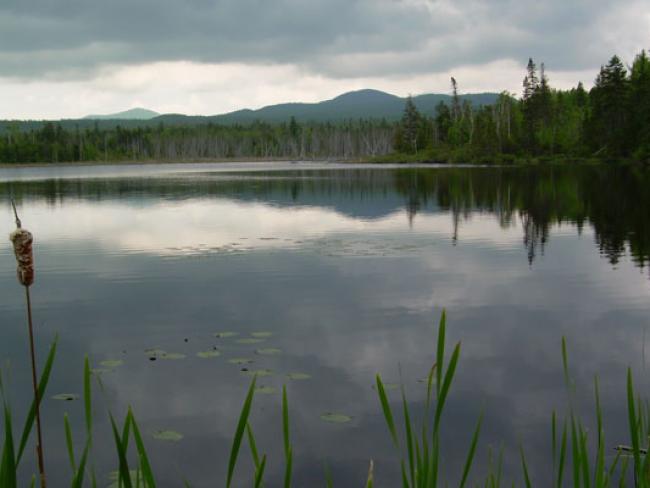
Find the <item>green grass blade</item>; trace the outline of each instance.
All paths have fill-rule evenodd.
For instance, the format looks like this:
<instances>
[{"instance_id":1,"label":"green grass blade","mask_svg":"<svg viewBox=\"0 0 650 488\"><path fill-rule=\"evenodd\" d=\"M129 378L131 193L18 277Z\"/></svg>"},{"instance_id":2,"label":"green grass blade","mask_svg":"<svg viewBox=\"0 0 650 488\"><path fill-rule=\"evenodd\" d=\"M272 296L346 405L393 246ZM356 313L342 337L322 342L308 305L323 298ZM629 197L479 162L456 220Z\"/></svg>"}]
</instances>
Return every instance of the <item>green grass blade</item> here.
<instances>
[{"instance_id":1,"label":"green grass blade","mask_svg":"<svg viewBox=\"0 0 650 488\"><path fill-rule=\"evenodd\" d=\"M290 443L289 418L288 404L286 388L286 385L283 385L282 398L282 413L283 435L283 440L285 456L285 461L286 465L285 470L285 479L284 484L285 488L289 488L291 484L292 470L292 449Z\"/></svg>"},{"instance_id":2,"label":"green grass blade","mask_svg":"<svg viewBox=\"0 0 650 488\"><path fill-rule=\"evenodd\" d=\"M86 354L84 361L84 375L83 379L84 385L84 408L86 428L87 438L90 439L92 438L92 402L91 379L91 375L89 359Z\"/></svg>"},{"instance_id":3,"label":"green grass blade","mask_svg":"<svg viewBox=\"0 0 650 488\"><path fill-rule=\"evenodd\" d=\"M247 423L246 428L247 436L251 454L256 470L260 468L260 461L258 452L255 440L250 423Z\"/></svg>"},{"instance_id":4,"label":"green grass blade","mask_svg":"<svg viewBox=\"0 0 650 488\"><path fill-rule=\"evenodd\" d=\"M571 388L568 365L568 359L566 341L566 339L563 335L562 340L562 352L563 368L565 383L568 389L572 389Z\"/></svg>"},{"instance_id":5,"label":"green grass blade","mask_svg":"<svg viewBox=\"0 0 650 488\"><path fill-rule=\"evenodd\" d=\"M16 478L17 464L15 461L14 448L14 443L12 429L12 419L10 410L7 404L3 403L5 439L4 437L2 456L0 463L0 486L3 488L17 488L17 476Z\"/></svg>"},{"instance_id":6,"label":"green grass blade","mask_svg":"<svg viewBox=\"0 0 650 488\"><path fill-rule=\"evenodd\" d=\"M287 396L286 389L286 385L283 385L282 396L282 414L283 436L283 442L285 457L287 457L290 449L289 424L289 417Z\"/></svg>"},{"instance_id":7,"label":"green grass blade","mask_svg":"<svg viewBox=\"0 0 650 488\"><path fill-rule=\"evenodd\" d=\"M64 428L65 432L66 444L68 456L73 474L77 471L75 460L73 445L72 435L68 415L67 413L64 413Z\"/></svg>"},{"instance_id":8,"label":"green grass blade","mask_svg":"<svg viewBox=\"0 0 650 488\"><path fill-rule=\"evenodd\" d=\"M148 488L152 488L156 486L155 480L153 472L139 428L131 409L129 407L128 417L132 426L134 440L139 459L140 467L139 471L142 473L143 481Z\"/></svg>"},{"instance_id":9,"label":"green grass blade","mask_svg":"<svg viewBox=\"0 0 650 488\"><path fill-rule=\"evenodd\" d=\"M580 449L575 418L572 412L571 417L571 439L572 457L573 479L573 487L580 487L580 470L581 462Z\"/></svg>"},{"instance_id":10,"label":"green grass blade","mask_svg":"<svg viewBox=\"0 0 650 488\"><path fill-rule=\"evenodd\" d=\"M286 461L284 481L284 488L290 488L291 484L292 472L293 457L291 448L289 448L286 455Z\"/></svg>"},{"instance_id":11,"label":"green grass blade","mask_svg":"<svg viewBox=\"0 0 650 488\"><path fill-rule=\"evenodd\" d=\"M520 450L521 459L524 478L524 480L526 488L531 488L531 483L528 470L524 452L523 447L521 447ZM578 486L574 487L578 488Z\"/></svg>"},{"instance_id":12,"label":"green grass blade","mask_svg":"<svg viewBox=\"0 0 650 488\"><path fill-rule=\"evenodd\" d=\"M426 486L438 487L439 469L439 440L438 435L436 432L431 449L431 455L428 468L427 482ZM430 479L431 485L428 484Z\"/></svg>"},{"instance_id":13,"label":"green grass blade","mask_svg":"<svg viewBox=\"0 0 650 488\"><path fill-rule=\"evenodd\" d=\"M371 458L369 465L368 475L366 483L366 488L372 488L374 484L374 463L372 459Z\"/></svg>"},{"instance_id":14,"label":"green grass blade","mask_svg":"<svg viewBox=\"0 0 650 488\"><path fill-rule=\"evenodd\" d=\"M403 384L401 388L403 407L407 451L409 470L411 485L415 488L415 463L414 456L413 437L410 416Z\"/></svg>"},{"instance_id":15,"label":"green grass blade","mask_svg":"<svg viewBox=\"0 0 650 488\"><path fill-rule=\"evenodd\" d=\"M394 444L397 448L399 447L397 434L393 416L383 384L380 375L376 375L376 382L377 390L385 420L390 432L391 438Z\"/></svg>"},{"instance_id":16,"label":"green grass blade","mask_svg":"<svg viewBox=\"0 0 650 488\"><path fill-rule=\"evenodd\" d=\"M262 459L259 465L256 469L255 478L254 484L255 488L258 488L262 486L263 477L265 469L266 463L266 455L263 455Z\"/></svg>"},{"instance_id":17,"label":"green grass blade","mask_svg":"<svg viewBox=\"0 0 650 488\"><path fill-rule=\"evenodd\" d=\"M433 432L437 434L446 399L454 376L460 352L460 342L455 347L445 374L442 386L440 387L438 399L436 405Z\"/></svg>"},{"instance_id":18,"label":"green grass blade","mask_svg":"<svg viewBox=\"0 0 650 488\"><path fill-rule=\"evenodd\" d=\"M51 346L38 384L39 404L40 404L44 396L48 384L56 353L58 341L58 336L56 336ZM36 404L33 400L30 409L26 418L21 437L15 464L19 466L35 420Z\"/></svg>"},{"instance_id":19,"label":"green grass blade","mask_svg":"<svg viewBox=\"0 0 650 488\"><path fill-rule=\"evenodd\" d=\"M400 464L402 480L402 487L405 488L410 488L407 472L404 460L401 460Z\"/></svg>"},{"instance_id":20,"label":"green grass blade","mask_svg":"<svg viewBox=\"0 0 650 488\"><path fill-rule=\"evenodd\" d=\"M231 485L235 467L246 425L248 423L248 419L250 412L254 394L254 390L256 382L256 377L254 377L250 386L241 411L239 420L231 448L228 469L226 486L229 488Z\"/></svg>"},{"instance_id":21,"label":"green grass blade","mask_svg":"<svg viewBox=\"0 0 650 488\"><path fill-rule=\"evenodd\" d=\"M446 329L446 313L443 308L439 324L436 361L436 387L437 397L440 397L440 392L443 368L444 360L445 339Z\"/></svg>"},{"instance_id":22,"label":"green grass blade","mask_svg":"<svg viewBox=\"0 0 650 488\"><path fill-rule=\"evenodd\" d=\"M594 485L596 488L600 488L604 486L605 478L606 474L605 469L605 448L604 444L602 411L600 402L599 385L598 379L596 376L594 379L597 426L598 434L597 447L597 453L594 476Z\"/></svg>"},{"instance_id":23,"label":"green grass blade","mask_svg":"<svg viewBox=\"0 0 650 488\"><path fill-rule=\"evenodd\" d=\"M464 468L462 477L460 485L460 488L464 487L468 477L473 461L480 432L483 416L482 412L479 417L475 431L473 435L466 461Z\"/></svg>"},{"instance_id":24,"label":"green grass blade","mask_svg":"<svg viewBox=\"0 0 650 488\"><path fill-rule=\"evenodd\" d=\"M429 411L432 397L433 383L434 374L436 374L436 363L431 368L428 375L427 380L427 394L426 398L425 411L427 412Z\"/></svg>"},{"instance_id":25,"label":"green grass blade","mask_svg":"<svg viewBox=\"0 0 650 488\"><path fill-rule=\"evenodd\" d=\"M565 418L563 426L562 438L560 445L560 450L558 463L557 482L557 488L561 488L563 479L565 463L566 459L567 439L567 423Z\"/></svg>"},{"instance_id":26,"label":"green grass blade","mask_svg":"<svg viewBox=\"0 0 650 488\"><path fill-rule=\"evenodd\" d=\"M639 449L640 445L638 426L636 411L636 405L631 368L628 368L627 375L627 388L628 410L628 416L630 432L630 436L633 450L634 464L634 471L637 482L643 487L643 479L641 467L640 453Z\"/></svg>"},{"instance_id":27,"label":"green grass blade","mask_svg":"<svg viewBox=\"0 0 650 488\"><path fill-rule=\"evenodd\" d=\"M333 480L330 468L329 467L326 462L324 469L325 469L326 488L333 488Z\"/></svg>"},{"instance_id":28,"label":"green grass blade","mask_svg":"<svg viewBox=\"0 0 650 488\"><path fill-rule=\"evenodd\" d=\"M90 446L87 442L84 450L80 459L79 466L78 470L75 470L74 476L71 484L71 488L82 488L85 474L87 459L89 451Z\"/></svg>"},{"instance_id":29,"label":"green grass blade","mask_svg":"<svg viewBox=\"0 0 650 488\"><path fill-rule=\"evenodd\" d=\"M583 486L586 488L590 488L591 484L590 474L589 467L589 458L587 448L587 435L580 423L578 425L579 429L580 449L580 453L582 470Z\"/></svg>"},{"instance_id":30,"label":"green grass blade","mask_svg":"<svg viewBox=\"0 0 650 488\"><path fill-rule=\"evenodd\" d=\"M128 451L128 446L130 434L131 421L130 423L129 418L128 412L123 426L122 433L122 442L125 453Z\"/></svg>"},{"instance_id":31,"label":"green grass blade","mask_svg":"<svg viewBox=\"0 0 650 488\"><path fill-rule=\"evenodd\" d=\"M133 488L132 486L125 446L119 433L114 419L112 415L110 415L110 420L119 461L118 474L118 484L123 484L124 488Z\"/></svg>"},{"instance_id":32,"label":"green grass blade","mask_svg":"<svg viewBox=\"0 0 650 488\"><path fill-rule=\"evenodd\" d=\"M504 446L502 445L500 450L498 464L497 469L496 484L496 488L499 488L501 485L501 483L503 468Z\"/></svg>"}]
</instances>

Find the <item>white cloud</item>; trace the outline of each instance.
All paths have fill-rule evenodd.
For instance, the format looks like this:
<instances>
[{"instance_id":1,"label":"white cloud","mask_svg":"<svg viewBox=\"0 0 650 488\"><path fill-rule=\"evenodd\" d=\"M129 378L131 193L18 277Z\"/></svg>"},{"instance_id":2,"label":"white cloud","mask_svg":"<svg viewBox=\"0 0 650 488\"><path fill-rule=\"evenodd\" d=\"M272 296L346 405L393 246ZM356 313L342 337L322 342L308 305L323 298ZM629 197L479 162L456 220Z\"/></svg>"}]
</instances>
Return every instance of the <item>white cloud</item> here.
<instances>
[{"instance_id":1,"label":"white cloud","mask_svg":"<svg viewBox=\"0 0 650 488\"><path fill-rule=\"evenodd\" d=\"M461 66L453 70L404 76L384 76L347 78L331 78L308 72L294 65L249 65L240 63L206 64L191 62L161 62L142 65L105 67L92 79L60 81L47 79L28 82L21 80L0 78L0 86L3 102L0 106L0 119L78 118L90 114L110 113L136 107L145 107L163 113L176 113L212 115L245 108L259 108L266 105L287 102L316 102L335 97L343 92L370 87L402 96L413 94L437 92L449 93L449 80L452 75L458 79L463 92L508 91L519 93L525 65L511 60L503 60L481 65ZM588 85L595 76L596 72L559 72L549 71L553 86L564 88L574 86L580 79ZM354 62L356 58L350 57L347 62Z\"/></svg>"}]
</instances>

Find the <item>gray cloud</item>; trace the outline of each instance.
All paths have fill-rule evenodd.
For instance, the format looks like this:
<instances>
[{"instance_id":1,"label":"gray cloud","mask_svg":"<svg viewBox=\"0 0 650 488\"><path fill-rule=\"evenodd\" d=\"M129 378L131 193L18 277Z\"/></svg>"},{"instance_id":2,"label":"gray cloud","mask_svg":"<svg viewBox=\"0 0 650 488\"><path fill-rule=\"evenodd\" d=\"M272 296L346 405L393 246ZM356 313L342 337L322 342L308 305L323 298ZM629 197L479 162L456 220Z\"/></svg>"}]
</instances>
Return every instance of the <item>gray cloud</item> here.
<instances>
[{"instance_id":1,"label":"gray cloud","mask_svg":"<svg viewBox=\"0 0 650 488\"><path fill-rule=\"evenodd\" d=\"M21 77L49 77L73 79L91 75L101 66L182 60L201 62L288 63L328 77L392 76L444 71L455 67L486 63L505 59L526 60L529 55L544 61L555 70L580 70L598 66L616 51L640 48L650 20L633 14L644 9L637 0L621 0L615 4L602 0L540 1L414 0L192 0L180 2L173 0L115 0L111 2L72 0L5 0L0 7L0 76ZM630 41L620 46L621 37Z\"/></svg>"}]
</instances>

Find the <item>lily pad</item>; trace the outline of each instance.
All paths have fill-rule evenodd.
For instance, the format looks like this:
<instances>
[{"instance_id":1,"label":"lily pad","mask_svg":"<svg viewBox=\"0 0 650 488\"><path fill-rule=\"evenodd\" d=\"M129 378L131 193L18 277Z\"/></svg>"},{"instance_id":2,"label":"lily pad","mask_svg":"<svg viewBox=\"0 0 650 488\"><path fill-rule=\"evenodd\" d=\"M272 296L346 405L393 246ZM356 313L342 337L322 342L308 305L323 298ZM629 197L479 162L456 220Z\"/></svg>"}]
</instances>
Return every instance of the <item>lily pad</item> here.
<instances>
[{"instance_id":1,"label":"lily pad","mask_svg":"<svg viewBox=\"0 0 650 488\"><path fill-rule=\"evenodd\" d=\"M282 354L282 350L277 348L263 348L261 349L257 349L255 352L260 355L277 355Z\"/></svg>"},{"instance_id":2,"label":"lily pad","mask_svg":"<svg viewBox=\"0 0 650 488\"><path fill-rule=\"evenodd\" d=\"M236 343L241 344L256 344L261 343L265 341L265 339L261 338L243 338L235 341Z\"/></svg>"},{"instance_id":3,"label":"lily pad","mask_svg":"<svg viewBox=\"0 0 650 488\"><path fill-rule=\"evenodd\" d=\"M123 360L119 359L108 359L110 360L105 360L100 362L99 364L104 367L110 369L118 367L123 365L124 364Z\"/></svg>"},{"instance_id":4,"label":"lily pad","mask_svg":"<svg viewBox=\"0 0 650 488\"><path fill-rule=\"evenodd\" d=\"M164 441L177 442L184 438L182 434L172 430L158 430L152 434L154 439Z\"/></svg>"},{"instance_id":5,"label":"lily pad","mask_svg":"<svg viewBox=\"0 0 650 488\"><path fill-rule=\"evenodd\" d=\"M306 380L311 378L311 375L304 373L297 372L295 373L290 373L286 376L292 380Z\"/></svg>"},{"instance_id":6,"label":"lily pad","mask_svg":"<svg viewBox=\"0 0 650 488\"><path fill-rule=\"evenodd\" d=\"M108 476L108 478L111 483L107 488L120 488L124 484L119 482L119 471L112 471ZM129 470L129 476L131 480L132 485L135 486L138 484L138 479L142 480L142 475L140 470Z\"/></svg>"},{"instance_id":7,"label":"lily pad","mask_svg":"<svg viewBox=\"0 0 650 488\"><path fill-rule=\"evenodd\" d=\"M249 364L253 363L254 362L252 359L248 358L232 358L228 360L229 363L238 365Z\"/></svg>"},{"instance_id":8,"label":"lily pad","mask_svg":"<svg viewBox=\"0 0 650 488\"><path fill-rule=\"evenodd\" d=\"M77 400L79 397L79 395L70 393L62 393L52 396L51 398L55 400L64 401L68 401Z\"/></svg>"},{"instance_id":9,"label":"lily pad","mask_svg":"<svg viewBox=\"0 0 650 488\"><path fill-rule=\"evenodd\" d=\"M206 350L208 351L197 352L196 356L203 359L207 359L217 357L221 355L221 352L217 350Z\"/></svg>"},{"instance_id":10,"label":"lily pad","mask_svg":"<svg viewBox=\"0 0 650 488\"><path fill-rule=\"evenodd\" d=\"M112 369L104 368L92 368L91 370L90 368L90 372L95 375L99 375L101 374L113 372L113 370Z\"/></svg>"},{"instance_id":11,"label":"lily pad","mask_svg":"<svg viewBox=\"0 0 650 488\"><path fill-rule=\"evenodd\" d=\"M160 359L169 360L176 360L185 359L187 355L180 353L165 353L158 357L160 357Z\"/></svg>"},{"instance_id":12,"label":"lily pad","mask_svg":"<svg viewBox=\"0 0 650 488\"><path fill-rule=\"evenodd\" d=\"M344 414L338 413L325 413L320 416L321 420L332 423L346 423L351 421L352 417Z\"/></svg>"},{"instance_id":13,"label":"lily pad","mask_svg":"<svg viewBox=\"0 0 650 488\"><path fill-rule=\"evenodd\" d=\"M255 331L257 332L253 332L250 334L252 337L259 338L267 338L272 336L273 334L272 332L268 331Z\"/></svg>"},{"instance_id":14,"label":"lily pad","mask_svg":"<svg viewBox=\"0 0 650 488\"><path fill-rule=\"evenodd\" d=\"M228 331L224 332L218 332L213 334L215 337L220 338L228 338L233 337L239 335L239 333L237 332Z\"/></svg>"},{"instance_id":15,"label":"lily pad","mask_svg":"<svg viewBox=\"0 0 650 488\"><path fill-rule=\"evenodd\" d=\"M160 356L166 353L166 351L161 349L157 347L153 348L151 348L144 350L145 354L152 356Z\"/></svg>"},{"instance_id":16,"label":"lily pad","mask_svg":"<svg viewBox=\"0 0 650 488\"><path fill-rule=\"evenodd\" d=\"M260 386L255 389L255 392L261 394L272 394L276 392L276 388L269 386Z\"/></svg>"},{"instance_id":17,"label":"lily pad","mask_svg":"<svg viewBox=\"0 0 650 488\"><path fill-rule=\"evenodd\" d=\"M270 376L274 373L271 370L267 369L258 369L256 370L252 370L242 371L243 374L247 376L254 376L263 377Z\"/></svg>"}]
</instances>

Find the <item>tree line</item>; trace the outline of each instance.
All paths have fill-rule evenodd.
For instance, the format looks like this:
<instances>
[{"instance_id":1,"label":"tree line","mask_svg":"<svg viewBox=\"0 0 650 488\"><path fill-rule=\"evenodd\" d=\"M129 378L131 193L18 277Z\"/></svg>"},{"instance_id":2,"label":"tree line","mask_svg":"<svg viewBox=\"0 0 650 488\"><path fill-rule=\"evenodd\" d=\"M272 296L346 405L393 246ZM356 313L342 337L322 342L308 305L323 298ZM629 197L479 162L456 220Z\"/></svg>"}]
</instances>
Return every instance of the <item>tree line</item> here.
<instances>
[{"instance_id":1,"label":"tree line","mask_svg":"<svg viewBox=\"0 0 650 488\"><path fill-rule=\"evenodd\" d=\"M407 99L401 120L394 122L383 120L352 120L342 123L298 123L293 117L285 123L275 124L256 122L249 125L220 125L136 127L92 128L66 129L56 122L48 122L40 128L23 131L18 125L8 124L0 136L0 163L92 161L192 160L237 158L328 159L433 160L465 162L503 162L534 158L581 158L650 160L650 57L642 50L629 68L615 55L600 69L593 87L588 92L581 83L571 90L553 89L542 63L539 68L531 58L528 63L520 97L503 91L494 104L477 106L466 100L461 103L457 80L451 77L452 101L448 104L441 102L432 114L420 113L411 99Z\"/></svg>"},{"instance_id":2,"label":"tree line","mask_svg":"<svg viewBox=\"0 0 650 488\"><path fill-rule=\"evenodd\" d=\"M453 98L451 105L439 104L433 116L419 113L411 99L407 99L402 119L396 134L396 147L401 153L415 154L429 150L434 154L452 154L458 159L491 161L497 158L508 160L520 157L548 157L559 156L607 159L630 159L650 161L650 58L643 50L628 69L618 56L614 56L600 69L592 89L587 92L581 82L571 90L552 89L543 63L539 68L531 58L528 63L520 98L503 91L493 105L477 107L459 101L457 80L451 78Z\"/></svg>"}]
</instances>

